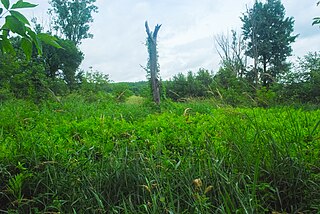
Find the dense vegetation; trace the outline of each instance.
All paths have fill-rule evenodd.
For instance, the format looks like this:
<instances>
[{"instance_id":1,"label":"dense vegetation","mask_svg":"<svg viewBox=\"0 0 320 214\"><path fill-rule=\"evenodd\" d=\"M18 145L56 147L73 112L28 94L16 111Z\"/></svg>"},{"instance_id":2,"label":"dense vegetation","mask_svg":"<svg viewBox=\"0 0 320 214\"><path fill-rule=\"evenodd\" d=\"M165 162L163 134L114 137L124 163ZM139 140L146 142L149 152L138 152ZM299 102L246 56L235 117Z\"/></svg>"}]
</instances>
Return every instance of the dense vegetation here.
<instances>
[{"instance_id":1,"label":"dense vegetation","mask_svg":"<svg viewBox=\"0 0 320 214\"><path fill-rule=\"evenodd\" d=\"M180 73L165 81L159 80L159 63L153 63L156 79L156 85L161 95L161 103L152 98L150 81L113 83L108 76L98 71L83 71L78 68L85 56L78 47L83 39L92 38L88 26L93 20L91 14L98 11L94 0L64 1L50 0L53 29L46 31L34 18L35 31L31 30L29 22L16 9L36 6L21 0L11 6L9 0L0 0L6 11L0 8L0 17L8 14L0 36L0 181L0 213L210 213L319 213L320 207L320 59L319 52L308 53L294 64L285 61L292 51L290 45L298 36L292 35L294 21L292 17L285 17L285 9L279 0L268 0L264 3L257 2L242 16L243 25L241 37L233 30L231 40L222 34L216 38L221 59L221 68L215 73L202 68L196 72ZM150 77L150 58L145 69ZM153 48L154 58L158 55L156 43ZM8 30L18 34L9 38ZM247 57L252 58L253 64L247 64ZM314 24L319 24L319 18L314 18ZM55 31L60 32L59 36L53 35Z\"/></svg>"},{"instance_id":2,"label":"dense vegetation","mask_svg":"<svg viewBox=\"0 0 320 214\"><path fill-rule=\"evenodd\" d=\"M0 210L15 213L57 212L68 213L103 213L107 212L116 213L259 213L275 211L314 213L319 210L320 198L320 164L319 149L320 143L319 110L296 109L288 107L264 109L217 107L215 102L209 100L185 103L163 103L160 111L155 105L137 100L124 103L114 102L111 97L93 101L78 95L69 95L59 102L48 102L37 105L27 101L15 100L1 104L0 161L1 182L0 191Z\"/></svg>"},{"instance_id":3,"label":"dense vegetation","mask_svg":"<svg viewBox=\"0 0 320 214\"><path fill-rule=\"evenodd\" d=\"M308 53L305 57L299 58L296 63L292 64L292 68L283 74L277 83L273 83L270 87L257 86L250 80L250 76L238 76L230 69L223 67L215 74L205 69L199 69L198 73L189 72L185 75L181 73L173 77L170 81L166 81L163 85L167 97L178 101L182 101L188 98L196 97L201 98L213 98L221 100L230 105L237 106L266 106L310 103L316 104L320 104L320 56L318 51L314 53Z\"/></svg>"}]
</instances>

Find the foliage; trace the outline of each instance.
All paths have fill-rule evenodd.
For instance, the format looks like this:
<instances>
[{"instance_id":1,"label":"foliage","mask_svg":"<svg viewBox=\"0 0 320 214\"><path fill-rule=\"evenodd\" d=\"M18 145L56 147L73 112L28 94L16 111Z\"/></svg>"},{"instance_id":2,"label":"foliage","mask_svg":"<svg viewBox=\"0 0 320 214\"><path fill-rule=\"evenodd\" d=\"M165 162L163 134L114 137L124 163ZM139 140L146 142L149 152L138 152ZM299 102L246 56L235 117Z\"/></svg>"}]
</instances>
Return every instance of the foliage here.
<instances>
[{"instance_id":1,"label":"foliage","mask_svg":"<svg viewBox=\"0 0 320 214\"><path fill-rule=\"evenodd\" d=\"M292 108L250 109L228 108L213 108L215 102L199 103L164 103L161 114L140 103L116 103L111 100L102 100L95 102L89 102L80 95L70 95L62 99L60 103L50 102L38 106L24 100L13 100L1 104L0 119L0 181L0 210L11 213L85 213L242 213L301 212L316 213L320 208L319 145L320 147L319 110L307 111Z\"/></svg>"},{"instance_id":2,"label":"foliage","mask_svg":"<svg viewBox=\"0 0 320 214\"><path fill-rule=\"evenodd\" d=\"M65 36L66 39L72 41L77 45L81 44L81 40L88 38L93 38L93 35L89 31L90 27L89 24L93 22L92 13L98 13L98 8L94 4L97 0L50 0L49 2L53 8L49 10L50 15L52 15L55 30Z\"/></svg>"},{"instance_id":3,"label":"foliage","mask_svg":"<svg viewBox=\"0 0 320 214\"><path fill-rule=\"evenodd\" d=\"M312 103L316 103L314 104L320 103L320 94L319 90L320 80L320 57L318 52L311 53L311 52L302 57L298 59L297 65L295 66L293 70L284 77L284 83L280 87L282 86L281 90L277 93L283 97L281 102L285 102L289 100L295 102Z\"/></svg>"},{"instance_id":4,"label":"foliage","mask_svg":"<svg viewBox=\"0 0 320 214\"><path fill-rule=\"evenodd\" d=\"M134 95L147 98L148 96L149 98L150 91L149 87L149 83L146 81L140 81L138 82L126 82L126 85L127 83L129 89ZM114 84L116 84L115 82Z\"/></svg>"},{"instance_id":5,"label":"foliage","mask_svg":"<svg viewBox=\"0 0 320 214\"><path fill-rule=\"evenodd\" d=\"M211 73L207 70L202 68L195 74L194 74L190 71L185 75L181 73L178 74L173 77L171 81L167 81L165 85L166 85L166 91L167 97L172 99L175 100L182 100L186 98L195 97L207 97L208 95L208 91L210 90L210 86L213 82L213 77Z\"/></svg>"},{"instance_id":6,"label":"foliage","mask_svg":"<svg viewBox=\"0 0 320 214\"><path fill-rule=\"evenodd\" d=\"M5 100L10 99L14 97L19 98L29 99L33 100L37 102L43 99L48 98L48 82L44 71L45 69L43 64L38 62L38 60L33 58L29 60L24 56L22 51L20 47L20 38L16 37L17 38L10 39L16 53L15 55L3 53L0 57L0 86L1 90L0 95L0 100Z\"/></svg>"},{"instance_id":7,"label":"foliage","mask_svg":"<svg viewBox=\"0 0 320 214\"><path fill-rule=\"evenodd\" d=\"M123 83L119 82L121 83L111 83L110 85L109 92L114 96L116 101L124 102L129 97L133 95L133 93L130 89L129 85L127 83Z\"/></svg>"},{"instance_id":8,"label":"foliage","mask_svg":"<svg viewBox=\"0 0 320 214\"><path fill-rule=\"evenodd\" d=\"M190 98L198 98L203 99L208 98L216 100L218 103L222 103L226 105L239 106L254 106L258 105L255 97L253 88L252 87L245 78L241 78L237 77L236 73L231 68L227 66L225 67L221 67L219 71L215 74L212 73L205 69L200 69L195 75L191 71L186 75L180 73L174 76L172 80L165 82L166 87L166 91L167 97L175 101L184 101Z\"/></svg>"},{"instance_id":9,"label":"foliage","mask_svg":"<svg viewBox=\"0 0 320 214\"><path fill-rule=\"evenodd\" d=\"M252 8L247 11L241 19L243 23L243 30L244 40L248 41L246 54L262 64L262 73L258 74L258 70L254 70L256 78L261 80L263 86L269 87L273 82L277 82L277 79L280 74L285 71L288 66L285 62L287 57L291 55L292 50L290 44L295 41L297 35L292 36L294 21L292 17L285 17L285 9L280 0L268 0L265 4L256 1Z\"/></svg>"},{"instance_id":10,"label":"foliage","mask_svg":"<svg viewBox=\"0 0 320 214\"><path fill-rule=\"evenodd\" d=\"M72 90L76 88L79 81L76 74L81 63L84 57L83 53L79 49L72 41L68 40L61 39L56 36L57 41L62 48L60 49L47 45L43 45L43 59L46 69L46 75L53 80L59 78L66 82L70 90Z\"/></svg>"},{"instance_id":11,"label":"foliage","mask_svg":"<svg viewBox=\"0 0 320 214\"><path fill-rule=\"evenodd\" d=\"M65 95L71 90L76 89L80 83L79 79L76 72L83 58L83 54L78 49L71 41L56 39L59 44L62 48L59 49L41 42L43 52L42 56L38 57L37 53L33 53L32 57L28 59L24 56L20 47L22 40L18 37L11 38L11 42L16 53L15 55L2 53L0 60L1 65L0 70L2 92L1 92L3 99L8 99L13 96L19 98L31 99L37 102L44 100L50 97L58 95Z\"/></svg>"},{"instance_id":12,"label":"foliage","mask_svg":"<svg viewBox=\"0 0 320 214\"><path fill-rule=\"evenodd\" d=\"M0 49L2 53L7 53L15 54L15 50L10 41L10 32L19 35L21 38L21 46L23 51L28 59L30 59L32 54L33 44L35 46L39 54L43 53L42 52L41 42L44 42L53 46L60 48L59 44L57 44L55 38L47 34L41 33L37 34L32 30L29 22L27 18L17 10L27 8L33 8L37 6L37 5L27 2L20 0L15 3L11 5L9 0L1 0L2 7L0 9L0 18L5 18L5 22L2 26L0 30L1 33L0 38ZM9 14L5 16L8 12Z\"/></svg>"},{"instance_id":13,"label":"foliage","mask_svg":"<svg viewBox=\"0 0 320 214\"><path fill-rule=\"evenodd\" d=\"M109 81L110 83L109 76L97 71L93 72L92 71L90 72L85 72L81 79L81 90L88 91L95 93L104 91L106 92L109 87Z\"/></svg>"}]
</instances>

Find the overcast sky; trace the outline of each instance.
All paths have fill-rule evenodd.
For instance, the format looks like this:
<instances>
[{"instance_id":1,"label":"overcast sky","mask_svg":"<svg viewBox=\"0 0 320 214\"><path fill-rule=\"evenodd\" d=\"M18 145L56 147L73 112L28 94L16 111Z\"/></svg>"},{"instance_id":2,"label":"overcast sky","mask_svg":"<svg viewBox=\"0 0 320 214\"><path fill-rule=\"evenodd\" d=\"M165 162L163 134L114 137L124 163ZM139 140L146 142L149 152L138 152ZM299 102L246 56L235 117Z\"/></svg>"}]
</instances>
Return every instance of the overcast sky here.
<instances>
[{"instance_id":1,"label":"overcast sky","mask_svg":"<svg viewBox=\"0 0 320 214\"><path fill-rule=\"evenodd\" d=\"M90 32L94 34L94 38L85 40L80 47L86 56L80 68L88 71L90 66L95 70L108 74L114 82L125 81L137 81L146 80L146 73L139 65L145 66L148 58L145 42L146 35L144 23L147 19L149 26L153 31L155 24L162 24L158 37L158 46L160 69L160 74L163 79L168 79L180 72L185 73L191 70L195 72L201 67L216 72L219 67L220 60L215 47L214 36L223 33L228 33L233 29L240 32L242 24L239 17L246 11L246 7L252 7L254 0L97 0L96 4L99 8L99 13L94 14L94 22L91 26ZM317 0L283 0L287 16L294 17L295 23L295 34L301 34L293 45L293 60L298 56L302 56L310 51L320 51L320 28L311 25L313 17L320 16L320 6L316 7ZM29 9L24 12L28 17L35 16L42 24L47 25L48 21L46 13L49 6L46 0L27 0L40 5L35 9Z\"/></svg>"}]
</instances>

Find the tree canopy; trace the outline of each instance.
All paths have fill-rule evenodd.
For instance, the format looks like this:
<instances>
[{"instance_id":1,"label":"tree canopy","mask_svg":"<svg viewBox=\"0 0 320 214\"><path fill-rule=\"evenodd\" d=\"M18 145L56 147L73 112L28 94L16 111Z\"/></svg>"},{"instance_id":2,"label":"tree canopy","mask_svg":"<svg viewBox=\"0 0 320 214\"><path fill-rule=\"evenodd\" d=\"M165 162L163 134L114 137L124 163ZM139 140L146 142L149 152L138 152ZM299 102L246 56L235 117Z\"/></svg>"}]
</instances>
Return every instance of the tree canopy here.
<instances>
[{"instance_id":1,"label":"tree canopy","mask_svg":"<svg viewBox=\"0 0 320 214\"><path fill-rule=\"evenodd\" d=\"M283 72L286 69L287 65L286 61L287 57L291 55L292 51L290 44L294 42L298 35L292 35L294 28L294 21L292 17L285 17L285 9L280 0L269 0L265 3L257 1L254 3L253 8L249 9L241 18L243 24L242 28L245 41L247 41L247 47L246 54L256 60L256 63L262 65L262 73L258 74L258 69L256 69L256 79L262 81L263 86L268 86L275 81L279 74Z\"/></svg>"},{"instance_id":2,"label":"tree canopy","mask_svg":"<svg viewBox=\"0 0 320 214\"><path fill-rule=\"evenodd\" d=\"M58 41L62 48L63 49L57 49L52 46L44 45L43 52L43 57L46 69L46 75L52 79L59 78L63 79L71 90L74 88L76 83L76 73L84 57L84 55L72 41L57 38Z\"/></svg>"},{"instance_id":3,"label":"tree canopy","mask_svg":"<svg viewBox=\"0 0 320 214\"><path fill-rule=\"evenodd\" d=\"M98 12L98 8L94 4L97 0L50 0L49 4L50 3L53 8L49 10L49 12L53 18L54 29L59 32L67 39L73 41L77 45L79 45L83 39L93 38L93 34L89 33L90 25L93 21L92 13Z\"/></svg>"}]
</instances>

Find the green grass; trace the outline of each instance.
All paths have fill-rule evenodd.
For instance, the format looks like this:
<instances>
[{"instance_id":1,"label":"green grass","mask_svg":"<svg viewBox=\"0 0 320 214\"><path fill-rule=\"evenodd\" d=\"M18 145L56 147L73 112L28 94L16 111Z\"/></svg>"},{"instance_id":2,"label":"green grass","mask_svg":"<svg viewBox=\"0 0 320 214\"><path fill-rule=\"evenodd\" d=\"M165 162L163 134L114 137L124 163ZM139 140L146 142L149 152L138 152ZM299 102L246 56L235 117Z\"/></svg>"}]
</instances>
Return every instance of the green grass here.
<instances>
[{"instance_id":1,"label":"green grass","mask_svg":"<svg viewBox=\"0 0 320 214\"><path fill-rule=\"evenodd\" d=\"M317 213L320 209L320 116L320 110L305 110L283 107L266 109L258 108L251 109L226 107L220 108L213 102L208 101L181 103L164 103L160 109L151 104L136 98L124 103L116 103L111 100L97 100L91 101L76 94L62 99L61 103L44 103L38 106L26 101L16 100L0 104L0 213L41 213L50 212L75 213L271 213L272 211L294 213Z\"/></svg>"}]
</instances>

